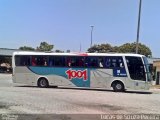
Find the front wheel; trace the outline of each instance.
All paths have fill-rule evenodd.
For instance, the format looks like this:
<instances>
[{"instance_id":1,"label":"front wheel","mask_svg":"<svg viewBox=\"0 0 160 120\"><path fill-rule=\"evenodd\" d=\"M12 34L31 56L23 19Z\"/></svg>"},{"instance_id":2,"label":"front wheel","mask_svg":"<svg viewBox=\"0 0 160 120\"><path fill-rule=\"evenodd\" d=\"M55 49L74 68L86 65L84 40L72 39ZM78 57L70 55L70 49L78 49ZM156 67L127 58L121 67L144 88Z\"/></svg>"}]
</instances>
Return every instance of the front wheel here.
<instances>
[{"instance_id":1,"label":"front wheel","mask_svg":"<svg viewBox=\"0 0 160 120\"><path fill-rule=\"evenodd\" d=\"M123 83L119 82L117 82L113 84L113 90L116 92L123 92L124 91L124 87Z\"/></svg>"},{"instance_id":2,"label":"front wheel","mask_svg":"<svg viewBox=\"0 0 160 120\"><path fill-rule=\"evenodd\" d=\"M38 81L38 87L45 88L47 88L49 86L48 81L46 78L40 78Z\"/></svg>"}]
</instances>

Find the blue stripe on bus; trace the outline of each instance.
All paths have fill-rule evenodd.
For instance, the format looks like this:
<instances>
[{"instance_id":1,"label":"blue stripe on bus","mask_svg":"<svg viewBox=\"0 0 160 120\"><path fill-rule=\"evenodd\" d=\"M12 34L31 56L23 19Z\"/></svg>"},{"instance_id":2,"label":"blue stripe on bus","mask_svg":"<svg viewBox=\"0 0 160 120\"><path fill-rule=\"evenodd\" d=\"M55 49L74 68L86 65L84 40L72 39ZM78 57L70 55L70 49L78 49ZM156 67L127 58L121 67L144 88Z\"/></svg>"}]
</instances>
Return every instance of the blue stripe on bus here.
<instances>
[{"instance_id":1,"label":"blue stripe on bus","mask_svg":"<svg viewBox=\"0 0 160 120\"><path fill-rule=\"evenodd\" d=\"M56 75L61 76L69 80L75 85L78 87L90 87L90 73L91 69L81 68L66 68L50 67L36 67L31 66L27 68L29 69L36 74L41 75ZM70 76L70 80L69 78Z\"/></svg>"}]
</instances>

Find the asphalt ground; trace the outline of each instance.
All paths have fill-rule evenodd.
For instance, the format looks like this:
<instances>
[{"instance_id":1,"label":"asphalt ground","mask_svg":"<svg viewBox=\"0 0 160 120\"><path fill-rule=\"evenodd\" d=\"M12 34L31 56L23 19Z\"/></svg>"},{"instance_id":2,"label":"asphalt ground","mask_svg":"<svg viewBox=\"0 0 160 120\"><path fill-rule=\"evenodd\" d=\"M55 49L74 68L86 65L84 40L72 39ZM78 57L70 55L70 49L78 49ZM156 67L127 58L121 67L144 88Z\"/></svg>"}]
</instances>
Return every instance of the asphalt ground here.
<instances>
[{"instance_id":1,"label":"asphalt ground","mask_svg":"<svg viewBox=\"0 0 160 120\"><path fill-rule=\"evenodd\" d=\"M130 119L145 118L160 119L159 115L160 111L160 90L154 87L147 91L127 91L123 93L118 93L111 91L113 90L89 89L71 88L63 87L53 88L55 87L45 88L41 88L29 86L18 84L13 84L11 78L11 74L0 74L0 119L5 120L15 119L16 120L45 120L43 119L52 120L83 120L93 119L91 120L110 119ZM145 114L147 116L141 116Z\"/></svg>"}]
</instances>

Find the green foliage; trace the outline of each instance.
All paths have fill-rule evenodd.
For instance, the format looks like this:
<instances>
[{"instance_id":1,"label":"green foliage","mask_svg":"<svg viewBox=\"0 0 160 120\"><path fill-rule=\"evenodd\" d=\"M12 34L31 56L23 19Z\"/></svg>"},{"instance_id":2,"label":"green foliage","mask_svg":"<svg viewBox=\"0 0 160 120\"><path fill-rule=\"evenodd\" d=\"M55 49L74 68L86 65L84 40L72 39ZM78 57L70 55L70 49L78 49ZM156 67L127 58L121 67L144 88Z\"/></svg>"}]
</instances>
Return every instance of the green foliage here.
<instances>
[{"instance_id":1,"label":"green foliage","mask_svg":"<svg viewBox=\"0 0 160 120\"><path fill-rule=\"evenodd\" d=\"M35 49L31 47L25 46L19 48L20 50L29 51L34 51Z\"/></svg>"},{"instance_id":2,"label":"green foliage","mask_svg":"<svg viewBox=\"0 0 160 120\"><path fill-rule=\"evenodd\" d=\"M109 44L107 44L95 45L88 49L88 52L91 53L97 52L98 53L105 53L110 52L125 53L135 53L136 45L136 43L127 43L120 46L112 46ZM150 48L143 44L139 43L139 48L138 46L139 50L138 53L141 54L146 55L144 56L152 55L152 53L150 49Z\"/></svg>"},{"instance_id":3,"label":"green foliage","mask_svg":"<svg viewBox=\"0 0 160 120\"><path fill-rule=\"evenodd\" d=\"M95 45L88 49L88 52L92 53L96 53L94 52L98 53L102 53L111 52L112 50L112 46L109 44L102 44L100 45Z\"/></svg>"},{"instance_id":4,"label":"green foliage","mask_svg":"<svg viewBox=\"0 0 160 120\"><path fill-rule=\"evenodd\" d=\"M53 49L54 45L51 45L46 42L42 42L41 41L40 46L39 45L36 49L28 46L24 46L19 48L20 50L29 51L51 51Z\"/></svg>"},{"instance_id":5,"label":"green foliage","mask_svg":"<svg viewBox=\"0 0 160 120\"><path fill-rule=\"evenodd\" d=\"M119 47L119 48L118 52L123 53L135 53L135 51L136 47L134 43L127 43L125 44L124 44L120 46Z\"/></svg>"},{"instance_id":6,"label":"green foliage","mask_svg":"<svg viewBox=\"0 0 160 120\"><path fill-rule=\"evenodd\" d=\"M128 43L124 44L120 46L119 47L119 51L117 52L126 53L135 53L136 45L136 43ZM146 55L144 56L152 55L152 53L150 49L150 48L145 45L141 43L139 43L138 49L138 53L141 54Z\"/></svg>"},{"instance_id":7,"label":"green foliage","mask_svg":"<svg viewBox=\"0 0 160 120\"><path fill-rule=\"evenodd\" d=\"M39 47L37 47L37 51L51 51L52 50L54 46L49 44L46 42L41 42Z\"/></svg>"}]
</instances>

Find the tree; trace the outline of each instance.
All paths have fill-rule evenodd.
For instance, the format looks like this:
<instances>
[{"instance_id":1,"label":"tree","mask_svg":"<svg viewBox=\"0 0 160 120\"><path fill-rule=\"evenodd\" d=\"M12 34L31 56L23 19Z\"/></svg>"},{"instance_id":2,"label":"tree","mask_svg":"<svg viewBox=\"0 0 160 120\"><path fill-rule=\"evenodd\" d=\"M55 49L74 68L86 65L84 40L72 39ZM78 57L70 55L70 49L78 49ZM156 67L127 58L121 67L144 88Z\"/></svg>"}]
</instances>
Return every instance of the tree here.
<instances>
[{"instance_id":1,"label":"tree","mask_svg":"<svg viewBox=\"0 0 160 120\"><path fill-rule=\"evenodd\" d=\"M114 46L113 48L112 46L112 52L118 52L119 51L119 47L118 46Z\"/></svg>"},{"instance_id":2,"label":"tree","mask_svg":"<svg viewBox=\"0 0 160 120\"><path fill-rule=\"evenodd\" d=\"M88 49L88 52L91 53L96 53L94 52L98 53L101 53L112 52L113 50L112 46L109 44L102 44L100 45L95 45Z\"/></svg>"},{"instance_id":3,"label":"tree","mask_svg":"<svg viewBox=\"0 0 160 120\"><path fill-rule=\"evenodd\" d=\"M36 50L39 51L51 51L53 49L54 45L51 45L46 42L41 42L39 48L38 46Z\"/></svg>"},{"instance_id":4,"label":"tree","mask_svg":"<svg viewBox=\"0 0 160 120\"><path fill-rule=\"evenodd\" d=\"M36 49L31 47L25 46L19 48L20 50L29 51L51 51L53 49L54 45L51 45L46 42L42 42L41 41L40 46L39 45Z\"/></svg>"},{"instance_id":5,"label":"tree","mask_svg":"<svg viewBox=\"0 0 160 120\"><path fill-rule=\"evenodd\" d=\"M20 50L29 51L34 51L35 49L31 47L25 46L19 48Z\"/></svg>"},{"instance_id":6,"label":"tree","mask_svg":"<svg viewBox=\"0 0 160 120\"><path fill-rule=\"evenodd\" d=\"M136 43L127 43L125 44L124 44L120 46L119 47L119 51L116 52L125 53L135 53L136 45ZM145 45L141 43L139 43L139 47L138 51L139 49L138 53L141 54L146 55L144 56L149 56L150 55L151 57L152 53L150 49L150 48Z\"/></svg>"},{"instance_id":7,"label":"tree","mask_svg":"<svg viewBox=\"0 0 160 120\"><path fill-rule=\"evenodd\" d=\"M123 53L135 53L136 45L135 47L134 43L127 43L125 44L124 44L120 46L119 45L119 50L116 52Z\"/></svg>"},{"instance_id":8,"label":"tree","mask_svg":"<svg viewBox=\"0 0 160 120\"><path fill-rule=\"evenodd\" d=\"M125 53L135 53L136 45L136 43L126 43L120 46L112 46L109 44L105 44L95 45L88 49L88 52L91 53L97 52L98 53L105 53L110 52ZM150 48L145 45L141 43L139 43L139 52L137 53L142 54L144 55L147 56L149 55L152 56L152 52L151 52Z\"/></svg>"}]
</instances>

